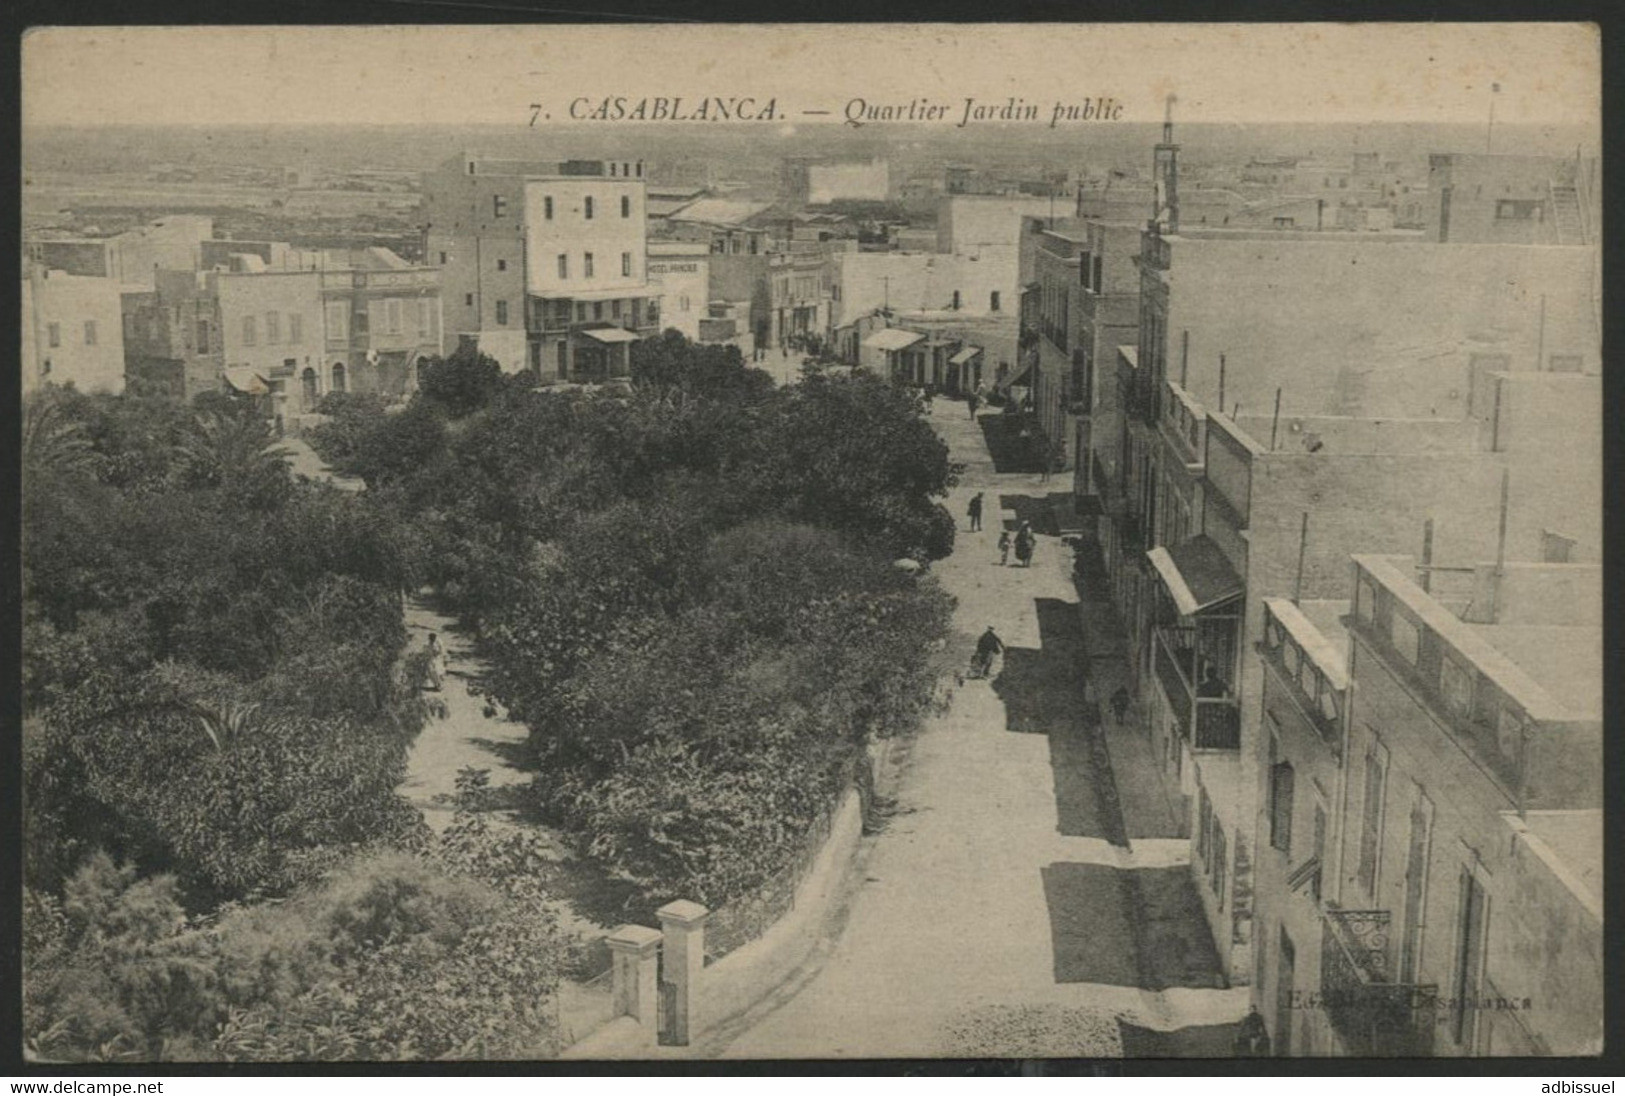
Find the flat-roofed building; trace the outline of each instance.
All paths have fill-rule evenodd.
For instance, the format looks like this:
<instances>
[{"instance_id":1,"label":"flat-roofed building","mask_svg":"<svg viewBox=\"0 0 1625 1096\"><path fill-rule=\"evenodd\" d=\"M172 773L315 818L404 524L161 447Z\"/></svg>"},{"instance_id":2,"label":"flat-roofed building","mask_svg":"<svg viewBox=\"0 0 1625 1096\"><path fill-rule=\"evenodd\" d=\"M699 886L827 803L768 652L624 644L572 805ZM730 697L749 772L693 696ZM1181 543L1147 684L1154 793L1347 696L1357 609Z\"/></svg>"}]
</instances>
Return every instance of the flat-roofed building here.
<instances>
[{"instance_id":1,"label":"flat-roofed building","mask_svg":"<svg viewBox=\"0 0 1625 1096\"><path fill-rule=\"evenodd\" d=\"M1341 785L1325 871L1319 982L1303 984L1321 995L1335 1053L1451 1056L1598 1053L1602 1045L1600 862L1602 633L1600 567L1591 565L1482 563L1449 573L1404 557L1359 555L1353 559L1348 708ZM1461 609L1434 594L1443 578L1473 596Z\"/></svg>"},{"instance_id":2,"label":"flat-roofed building","mask_svg":"<svg viewBox=\"0 0 1625 1096\"><path fill-rule=\"evenodd\" d=\"M1153 751L1190 800L1192 831L1219 834L1217 862L1210 845L1198 857L1198 887L1229 977L1238 984L1250 978L1252 863L1256 862L1256 773L1264 755L1263 680L1248 654L1266 629L1266 598L1334 598L1345 589L1348 552L1401 552L1426 542L1440 556L1481 560L1509 551L1526 558L1596 559L1600 542L1553 532L1554 522L1600 537L1600 497L1589 507L1582 494L1564 493L1567 517L1545 501L1558 468L1585 482L1597 472L1586 459L1583 428L1575 445L1559 444L1566 423L1601 403L1598 390L1575 389L1564 404L1504 397L1499 428L1473 419L1386 419L1327 416L1229 416L1207 408L1176 382L1166 381L1161 413L1144 449L1123 524L1109 530L1120 588L1130 588L1124 605L1134 678L1141 686ZM1492 378L1516 391L1516 373ZM1582 383L1589 379L1530 375ZM1130 544L1127 527L1143 530Z\"/></svg>"},{"instance_id":3,"label":"flat-roofed building","mask_svg":"<svg viewBox=\"0 0 1625 1096\"><path fill-rule=\"evenodd\" d=\"M1593 245L1599 240L1600 208L1597 159L1591 158L1448 153L1430 155L1427 194L1426 232L1429 239L1441 242L1564 245Z\"/></svg>"},{"instance_id":4,"label":"flat-roofed building","mask_svg":"<svg viewBox=\"0 0 1625 1096\"><path fill-rule=\"evenodd\" d=\"M29 258L46 267L82 276L108 278L131 287L153 288L155 270L194 270L199 268L201 247L214 235L213 217L202 215L172 214L114 235L96 238L77 237L33 240L28 245Z\"/></svg>"},{"instance_id":5,"label":"flat-roofed building","mask_svg":"<svg viewBox=\"0 0 1625 1096\"><path fill-rule=\"evenodd\" d=\"M615 160L517 161L482 158L464 153L424 176L425 262L442 268L445 319L441 342L447 353L463 342L472 342L512 372L529 368L540 380L601 381L628 375L628 344L659 329L659 291L650 287L646 275L647 218L643 162Z\"/></svg>"},{"instance_id":6,"label":"flat-roofed building","mask_svg":"<svg viewBox=\"0 0 1625 1096\"><path fill-rule=\"evenodd\" d=\"M125 362L121 297L126 288L113 278L80 276L32 265L22 278L22 389L25 393L47 384L73 387L82 392L122 393L125 386Z\"/></svg>"}]
</instances>

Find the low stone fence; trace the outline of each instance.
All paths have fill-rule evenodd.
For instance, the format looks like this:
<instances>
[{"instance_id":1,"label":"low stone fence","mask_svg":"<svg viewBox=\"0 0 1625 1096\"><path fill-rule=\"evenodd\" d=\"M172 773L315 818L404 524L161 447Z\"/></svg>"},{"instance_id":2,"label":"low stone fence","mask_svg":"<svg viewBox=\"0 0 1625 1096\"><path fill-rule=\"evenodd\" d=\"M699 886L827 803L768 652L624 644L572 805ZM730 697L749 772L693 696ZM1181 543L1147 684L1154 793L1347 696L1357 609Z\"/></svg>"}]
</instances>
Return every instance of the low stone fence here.
<instances>
[{"instance_id":1,"label":"low stone fence","mask_svg":"<svg viewBox=\"0 0 1625 1096\"><path fill-rule=\"evenodd\" d=\"M605 940L612 954L607 1014L578 1001L563 1013L571 1019L560 1027L580 1028L582 1019L608 1019L561 1054L566 1059L614 1059L686 1056L703 1035L742 1015L785 981L808 959L823 937L841 898L845 876L863 835L866 795L853 785L822 826L819 842L808 842L814 854L780 875L791 882L787 899L775 884L770 897L723 912L733 920L724 923L726 955L708 964L707 956L722 951L708 940L711 912L693 902L676 901L656 911L662 927L624 924ZM576 1032L561 1030L561 1040L567 1043ZM866 763L857 771L872 773Z\"/></svg>"}]
</instances>

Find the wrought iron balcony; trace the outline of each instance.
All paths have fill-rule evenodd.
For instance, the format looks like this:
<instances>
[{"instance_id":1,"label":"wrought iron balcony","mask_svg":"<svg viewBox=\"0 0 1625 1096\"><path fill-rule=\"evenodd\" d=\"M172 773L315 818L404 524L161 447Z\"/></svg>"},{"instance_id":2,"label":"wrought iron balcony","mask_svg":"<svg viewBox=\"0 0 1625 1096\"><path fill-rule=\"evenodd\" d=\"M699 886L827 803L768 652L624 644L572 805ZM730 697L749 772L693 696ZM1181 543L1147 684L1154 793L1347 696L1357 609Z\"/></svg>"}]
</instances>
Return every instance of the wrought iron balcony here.
<instances>
[{"instance_id":1,"label":"wrought iron balcony","mask_svg":"<svg viewBox=\"0 0 1625 1096\"><path fill-rule=\"evenodd\" d=\"M1394 983L1388 977L1388 946L1391 924L1390 911L1323 908L1322 974L1321 1001L1329 1021L1351 1055L1363 1057L1430 1057L1437 1018L1437 986Z\"/></svg>"}]
</instances>

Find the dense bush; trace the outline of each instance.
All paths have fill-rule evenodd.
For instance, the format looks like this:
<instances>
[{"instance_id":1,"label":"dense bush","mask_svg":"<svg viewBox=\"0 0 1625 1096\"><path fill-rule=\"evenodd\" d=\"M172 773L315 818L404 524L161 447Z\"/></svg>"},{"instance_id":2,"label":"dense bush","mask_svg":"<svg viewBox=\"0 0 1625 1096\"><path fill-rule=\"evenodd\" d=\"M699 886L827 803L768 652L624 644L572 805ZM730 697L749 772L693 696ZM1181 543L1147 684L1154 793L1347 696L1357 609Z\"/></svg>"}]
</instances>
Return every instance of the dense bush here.
<instances>
[{"instance_id":1,"label":"dense bush","mask_svg":"<svg viewBox=\"0 0 1625 1096\"><path fill-rule=\"evenodd\" d=\"M98 848L133 860L143 872L172 872L188 905L289 889L329 860L367 842L401 840L416 827L394 790L423 709L398 660L406 641L399 591L412 581L410 544L387 509L324 485L295 481L253 408L222 398L203 408L48 390L29 402L24 471L24 660L26 861L31 885L53 892Z\"/></svg>"},{"instance_id":2,"label":"dense bush","mask_svg":"<svg viewBox=\"0 0 1625 1096\"><path fill-rule=\"evenodd\" d=\"M505 382L500 363L470 346L465 345L444 358L430 357L420 365L420 397L422 401L434 405L452 418L460 418L486 405L504 386Z\"/></svg>"},{"instance_id":3,"label":"dense bush","mask_svg":"<svg viewBox=\"0 0 1625 1096\"><path fill-rule=\"evenodd\" d=\"M26 1042L36 1055L57 1060L154 1060L313 1061L544 1057L555 1049L552 997L565 953L555 919L523 883L525 865L514 860L511 847L460 815L457 842L419 856L385 852L345 861L329 878L279 903L227 908L209 922L186 919L171 876L142 877L103 854L91 857L68 882L60 899L31 889L25 893L24 1021Z\"/></svg>"},{"instance_id":4,"label":"dense bush","mask_svg":"<svg viewBox=\"0 0 1625 1096\"><path fill-rule=\"evenodd\" d=\"M940 558L952 548L953 520L938 502L957 474L913 396L867 376L820 377L781 390L731 348L699 347L669 331L634 347L630 396L535 392L518 385L481 387L482 405L453 420L441 401L420 398L409 412L441 425L432 450L416 452L404 477L365 471L378 496L418 532L424 573L478 634L493 696L530 727L539 767L535 806L596 857L650 892L720 902L745 892L792 858L811 822L829 806L869 738L911 726L932 688L929 644L947 628L947 600L933 582L900 574L890 563L901 554ZM401 451L399 416L382 416L356 450Z\"/></svg>"},{"instance_id":5,"label":"dense bush","mask_svg":"<svg viewBox=\"0 0 1625 1096\"><path fill-rule=\"evenodd\" d=\"M629 624L593 648L592 656L551 690L546 704L532 702L544 754L537 786L542 802L572 831L585 835L586 848L656 893L719 904L762 883L801 848L806 831L837 795L870 738L911 726L931 692L930 638L946 629L949 604L934 584L921 585L872 556L855 552L832 533L773 521L740 526L709 543L688 579L688 603L678 611Z\"/></svg>"}]
</instances>

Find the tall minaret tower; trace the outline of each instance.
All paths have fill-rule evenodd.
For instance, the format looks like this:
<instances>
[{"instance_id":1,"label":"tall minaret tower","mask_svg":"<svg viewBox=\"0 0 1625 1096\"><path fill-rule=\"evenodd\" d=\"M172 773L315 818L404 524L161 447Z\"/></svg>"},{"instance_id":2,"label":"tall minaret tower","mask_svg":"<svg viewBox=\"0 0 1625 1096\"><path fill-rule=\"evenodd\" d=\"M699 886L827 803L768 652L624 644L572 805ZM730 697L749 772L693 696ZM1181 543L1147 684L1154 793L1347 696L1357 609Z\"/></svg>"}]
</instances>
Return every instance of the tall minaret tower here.
<instances>
[{"instance_id":1,"label":"tall minaret tower","mask_svg":"<svg viewBox=\"0 0 1625 1096\"><path fill-rule=\"evenodd\" d=\"M1172 108L1177 98L1171 94L1166 99L1162 141L1155 146L1153 173L1155 196L1155 206L1152 223L1161 234L1176 235L1179 229L1177 181L1177 155L1179 146L1173 142Z\"/></svg>"}]
</instances>

